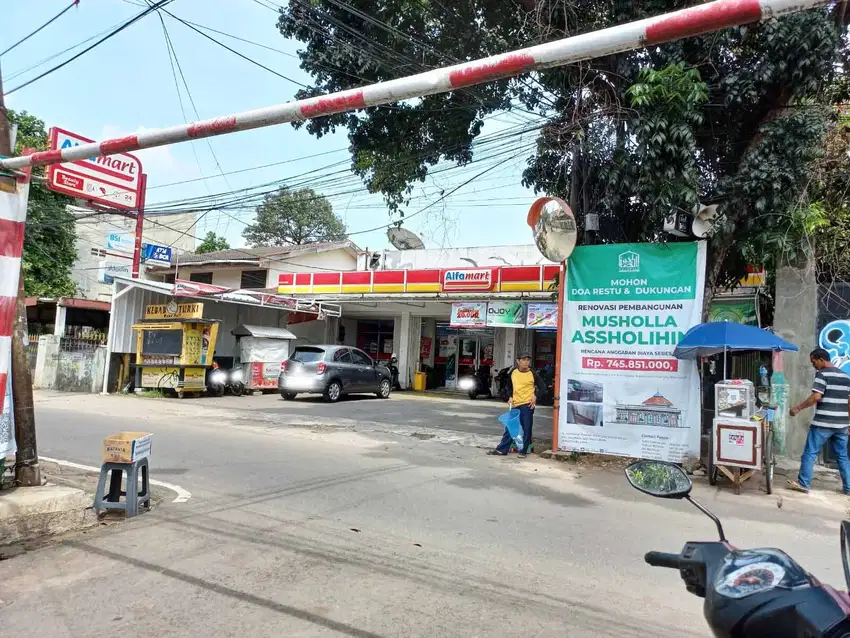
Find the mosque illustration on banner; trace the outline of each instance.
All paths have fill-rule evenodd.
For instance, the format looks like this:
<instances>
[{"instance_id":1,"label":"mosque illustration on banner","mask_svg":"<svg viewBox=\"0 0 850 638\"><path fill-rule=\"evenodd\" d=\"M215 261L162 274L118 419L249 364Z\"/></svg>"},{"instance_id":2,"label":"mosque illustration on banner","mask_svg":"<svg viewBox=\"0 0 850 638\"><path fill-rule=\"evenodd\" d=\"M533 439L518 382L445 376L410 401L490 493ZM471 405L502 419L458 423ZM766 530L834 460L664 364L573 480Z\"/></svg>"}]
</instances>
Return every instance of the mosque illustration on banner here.
<instances>
[{"instance_id":1,"label":"mosque illustration on banner","mask_svg":"<svg viewBox=\"0 0 850 638\"><path fill-rule=\"evenodd\" d=\"M620 424L658 426L662 427L679 428L688 427L682 421L680 408L675 407L673 403L658 392L639 405L616 405L616 423Z\"/></svg>"}]
</instances>

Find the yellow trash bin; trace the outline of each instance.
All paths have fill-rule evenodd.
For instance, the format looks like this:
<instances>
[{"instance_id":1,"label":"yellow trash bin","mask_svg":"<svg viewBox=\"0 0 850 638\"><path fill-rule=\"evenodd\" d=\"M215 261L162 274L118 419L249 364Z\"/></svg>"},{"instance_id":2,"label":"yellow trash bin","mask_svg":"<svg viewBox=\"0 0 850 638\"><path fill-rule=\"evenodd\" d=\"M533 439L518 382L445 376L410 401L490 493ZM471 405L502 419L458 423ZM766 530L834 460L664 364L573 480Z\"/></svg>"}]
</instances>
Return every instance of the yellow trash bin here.
<instances>
[{"instance_id":1,"label":"yellow trash bin","mask_svg":"<svg viewBox=\"0 0 850 638\"><path fill-rule=\"evenodd\" d=\"M414 377L414 382L413 386L415 391L424 392L426 389L426 372L415 372Z\"/></svg>"}]
</instances>

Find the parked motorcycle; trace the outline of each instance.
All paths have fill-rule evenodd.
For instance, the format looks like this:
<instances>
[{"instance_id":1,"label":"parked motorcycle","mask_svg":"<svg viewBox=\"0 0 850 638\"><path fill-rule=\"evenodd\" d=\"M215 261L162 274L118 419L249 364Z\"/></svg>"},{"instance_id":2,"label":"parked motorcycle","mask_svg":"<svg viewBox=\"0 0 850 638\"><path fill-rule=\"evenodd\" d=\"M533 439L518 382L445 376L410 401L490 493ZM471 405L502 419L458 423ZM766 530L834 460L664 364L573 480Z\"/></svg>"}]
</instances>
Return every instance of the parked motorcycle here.
<instances>
[{"instance_id":1,"label":"parked motorcycle","mask_svg":"<svg viewBox=\"0 0 850 638\"><path fill-rule=\"evenodd\" d=\"M217 363L213 363L213 368L208 372L206 386L207 392L210 396L221 397L228 391L235 396L240 396L244 394L245 388L243 377L242 368L238 366L230 370L225 370L219 367Z\"/></svg>"},{"instance_id":2,"label":"parked motorcycle","mask_svg":"<svg viewBox=\"0 0 850 638\"><path fill-rule=\"evenodd\" d=\"M720 520L706 508L690 497L692 482L682 469L674 464L657 461L640 460L629 465L625 471L630 484L638 490L655 497L687 500L714 521L718 531L719 542L687 542L679 554L649 551L644 560L651 566L677 569L689 592L704 599L704 615L714 635L723 638L751 638L767 636L774 638L850 638L850 596L818 581L782 550L770 548L741 550L732 546L727 540ZM850 588L850 520L841 522L841 547L845 578Z\"/></svg>"},{"instance_id":3,"label":"parked motorcycle","mask_svg":"<svg viewBox=\"0 0 850 638\"><path fill-rule=\"evenodd\" d=\"M391 382L393 390L402 390L399 382L399 374L398 361L397 357L393 354L387 367L390 372Z\"/></svg>"},{"instance_id":4,"label":"parked motorcycle","mask_svg":"<svg viewBox=\"0 0 850 638\"><path fill-rule=\"evenodd\" d=\"M479 397L492 398L490 366L480 366L472 376L466 376L460 379L457 386L462 390L467 391L469 398L474 400Z\"/></svg>"},{"instance_id":5,"label":"parked motorcycle","mask_svg":"<svg viewBox=\"0 0 850 638\"><path fill-rule=\"evenodd\" d=\"M542 369L538 370L538 374L546 388L543 394L538 400L538 405L549 406L554 405L555 392L554 385L554 368L551 364L547 364Z\"/></svg>"},{"instance_id":6,"label":"parked motorcycle","mask_svg":"<svg viewBox=\"0 0 850 638\"><path fill-rule=\"evenodd\" d=\"M228 375L226 371L220 368L217 363L213 363L213 368L207 373L206 388L208 396L220 397L224 395L226 391Z\"/></svg>"}]
</instances>

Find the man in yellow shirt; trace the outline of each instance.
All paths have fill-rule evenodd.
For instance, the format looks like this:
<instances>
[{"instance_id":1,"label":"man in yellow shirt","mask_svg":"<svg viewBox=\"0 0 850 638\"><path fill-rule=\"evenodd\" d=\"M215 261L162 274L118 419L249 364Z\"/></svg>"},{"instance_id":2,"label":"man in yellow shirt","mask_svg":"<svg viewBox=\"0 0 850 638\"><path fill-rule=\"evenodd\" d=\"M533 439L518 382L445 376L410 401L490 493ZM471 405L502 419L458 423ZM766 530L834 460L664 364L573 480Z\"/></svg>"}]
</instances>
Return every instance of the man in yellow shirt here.
<instances>
[{"instance_id":1,"label":"man in yellow shirt","mask_svg":"<svg viewBox=\"0 0 850 638\"><path fill-rule=\"evenodd\" d=\"M508 401L512 408L520 411L520 421L523 432L523 449L517 451L519 456L524 459L532 443L532 431L534 410L538 399L545 391L545 386L537 373L531 369L531 357L529 353L521 352L517 359L516 365L509 373L504 393L503 400ZM513 439L506 427L501 441L495 449L488 452L488 455L506 456L510 449Z\"/></svg>"}]
</instances>

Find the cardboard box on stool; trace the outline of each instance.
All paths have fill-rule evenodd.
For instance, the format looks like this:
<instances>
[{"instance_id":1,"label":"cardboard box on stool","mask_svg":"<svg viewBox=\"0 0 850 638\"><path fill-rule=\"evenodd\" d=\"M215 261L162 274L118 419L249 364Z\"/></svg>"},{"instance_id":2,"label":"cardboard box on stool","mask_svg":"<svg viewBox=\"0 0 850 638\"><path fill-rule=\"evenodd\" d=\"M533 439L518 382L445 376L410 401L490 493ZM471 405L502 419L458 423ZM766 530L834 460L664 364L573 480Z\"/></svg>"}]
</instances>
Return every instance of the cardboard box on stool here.
<instances>
[{"instance_id":1,"label":"cardboard box on stool","mask_svg":"<svg viewBox=\"0 0 850 638\"><path fill-rule=\"evenodd\" d=\"M103 463L124 463L129 464L150 456L152 444L152 433L140 432L120 432L106 437L103 442Z\"/></svg>"}]
</instances>

